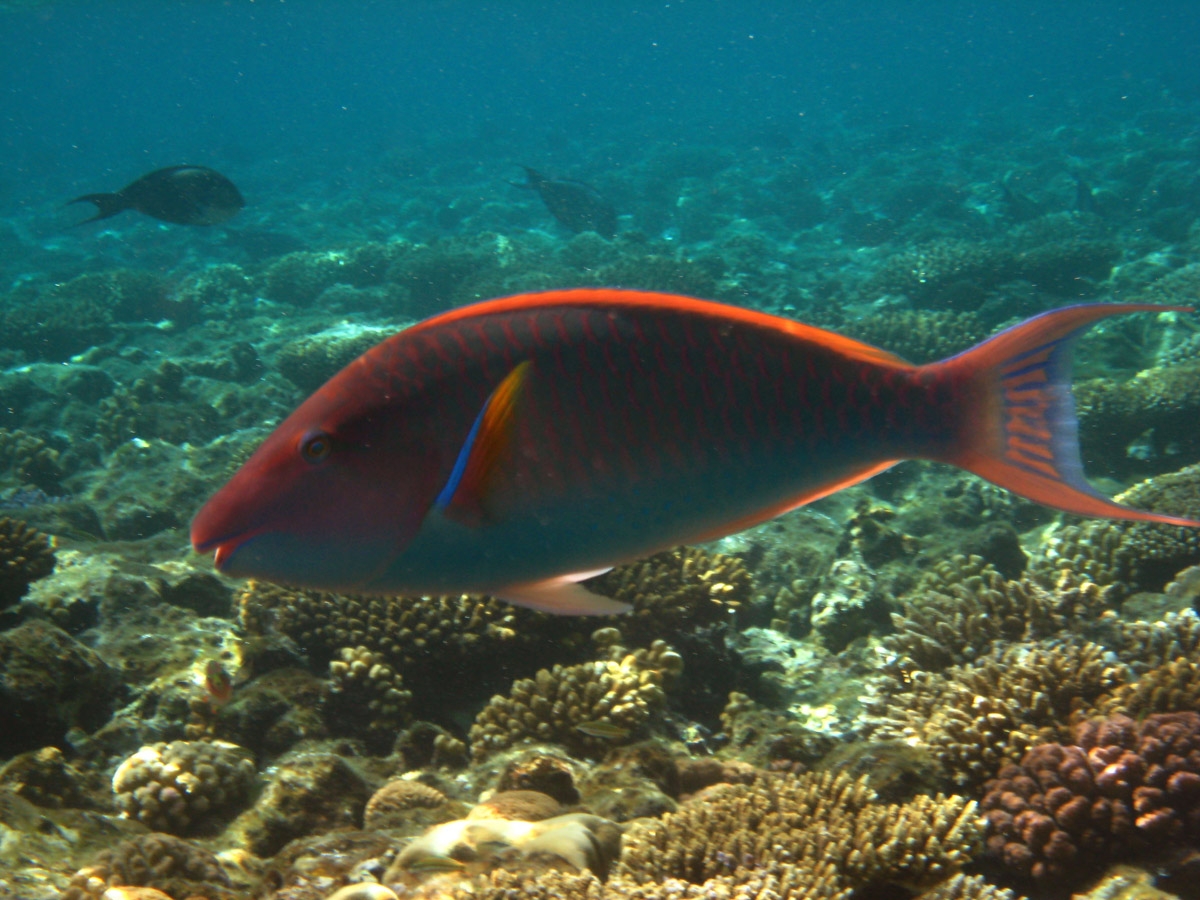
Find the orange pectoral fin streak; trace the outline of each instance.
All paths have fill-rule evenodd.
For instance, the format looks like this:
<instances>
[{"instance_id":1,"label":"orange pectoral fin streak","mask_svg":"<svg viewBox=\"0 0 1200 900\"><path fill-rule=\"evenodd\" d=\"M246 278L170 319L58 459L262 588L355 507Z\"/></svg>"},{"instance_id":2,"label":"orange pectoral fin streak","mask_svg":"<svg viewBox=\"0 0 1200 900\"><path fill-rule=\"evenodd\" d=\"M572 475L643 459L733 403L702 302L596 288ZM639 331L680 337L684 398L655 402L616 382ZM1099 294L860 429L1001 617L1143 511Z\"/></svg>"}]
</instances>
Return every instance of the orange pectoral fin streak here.
<instances>
[{"instance_id":1,"label":"orange pectoral fin streak","mask_svg":"<svg viewBox=\"0 0 1200 900\"><path fill-rule=\"evenodd\" d=\"M790 497L778 503L721 525L717 528L689 538L689 542L703 542L713 540L742 531L833 494L843 489L866 480L883 471L897 464L900 460L889 460L871 464L856 470L837 480L809 490L799 495Z\"/></svg>"},{"instance_id":2,"label":"orange pectoral fin streak","mask_svg":"<svg viewBox=\"0 0 1200 900\"><path fill-rule=\"evenodd\" d=\"M435 504L451 517L466 524L477 523L484 516L483 499L511 441L517 405L532 369L532 363L526 360L515 367L493 391L485 403L461 450L450 478Z\"/></svg>"}]
</instances>

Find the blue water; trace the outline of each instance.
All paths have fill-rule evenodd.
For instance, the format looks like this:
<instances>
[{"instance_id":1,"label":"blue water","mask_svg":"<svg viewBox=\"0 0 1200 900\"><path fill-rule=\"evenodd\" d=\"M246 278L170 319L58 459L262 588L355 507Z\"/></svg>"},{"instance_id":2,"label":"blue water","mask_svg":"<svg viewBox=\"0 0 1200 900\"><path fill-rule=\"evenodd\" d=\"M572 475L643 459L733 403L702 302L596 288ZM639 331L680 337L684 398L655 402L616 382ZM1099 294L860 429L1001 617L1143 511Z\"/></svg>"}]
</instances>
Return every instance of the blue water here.
<instances>
[{"instance_id":1,"label":"blue water","mask_svg":"<svg viewBox=\"0 0 1200 900\"><path fill-rule=\"evenodd\" d=\"M472 136L471 155L502 170L516 157L617 166L635 160L646 141L737 144L739 134L771 128L795 140L818 140L831 128L929 127L1000 114L1062 124L1163 91L1200 96L1200 68L1196 64L1200 9L1193 3L729 2L688 0L650 3L284 2L43 3L0 10L4 55L0 58L3 215L37 212L76 193L121 185L146 170L183 161L213 164L280 211L308 199L293 186L299 176L356 177L370 190L369 167L381 154L439 133ZM605 157L588 156L597 144L606 147Z\"/></svg>"}]
</instances>

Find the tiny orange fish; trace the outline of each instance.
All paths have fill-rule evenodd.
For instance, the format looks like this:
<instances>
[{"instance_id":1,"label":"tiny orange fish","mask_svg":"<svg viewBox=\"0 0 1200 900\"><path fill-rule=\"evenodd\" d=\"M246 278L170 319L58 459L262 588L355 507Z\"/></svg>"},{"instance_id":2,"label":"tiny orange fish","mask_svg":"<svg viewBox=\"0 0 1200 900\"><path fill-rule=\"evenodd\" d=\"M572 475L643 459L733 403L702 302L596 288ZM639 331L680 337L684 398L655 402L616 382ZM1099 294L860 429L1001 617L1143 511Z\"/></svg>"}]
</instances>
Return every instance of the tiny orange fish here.
<instances>
[{"instance_id":1,"label":"tiny orange fish","mask_svg":"<svg viewBox=\"0 0 1200 900\"><path fill-rule=\"evenodd\" d=\"M228 703L232 696L234 688L233 679L220 661L216 659L210 659L207 663L205 669L205 688L214 707L219 707Z\"/></svg>"}]
</instances>

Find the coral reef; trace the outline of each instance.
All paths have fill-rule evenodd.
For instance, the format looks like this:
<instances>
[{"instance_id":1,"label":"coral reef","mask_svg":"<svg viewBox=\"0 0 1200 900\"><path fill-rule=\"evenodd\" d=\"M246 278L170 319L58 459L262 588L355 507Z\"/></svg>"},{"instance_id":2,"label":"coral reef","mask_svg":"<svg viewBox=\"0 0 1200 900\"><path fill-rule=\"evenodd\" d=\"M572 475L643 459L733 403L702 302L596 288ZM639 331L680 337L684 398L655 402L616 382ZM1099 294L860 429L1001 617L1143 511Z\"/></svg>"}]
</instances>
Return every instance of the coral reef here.
<instances>
[{"instance_id":1,"label":"coral reef","mask_svg":"<svg viewBox=\"0 0 1200 900\"><path fill-rule=\"evenodd\" d=\"M901 674L901 690L887 690L863 700L875 718L871 726L876 737L911 741L929 747L953 783L970 790L983 784L1004 760L1015 761L1034 745L1066 737L1073 716L1091 708L1100 697L1128 679L1128 671L1098 644L1066 640L1050 645L1035 644L997 647L974 662L949 667L941 673L915 671Z\"/></svg>"},{"instance_id":2,"label":"coral reef","mask_svg":"<svg viewBox=\"0 0 1200 900\"><path fill-rule=\"evenodd\" d=\"M1200 563L1200 534L1197 529L1151 523L1103 520L1067 526L1046 536L1031 566L1033 576L1051 587L1063 579L1076 584L1086 580L1104 587L1112 586L1120 598L1139 592L1160 591L1184 568ZM1200 464L1142 482L1115 498L1121 503L1157 512L1183 516L1194 514L1200 507Z\"/></svg>"},{"instance_id":3,"label":"coral reef","mask_svg":"<svg viewBox=\"0 0 1200 900\"><path fill-rule=\"evenodd\" d=\"M388 782L373 793L367 801L363 814L363 827L367 830L377 830L397 825L411 819L415 811L435 811L435 814L449 811L452 807L447 796L438 789L415 780L395 779Z\"/></svg>"},{"instance_id":4,"label":"coral reef","mask_svg":"<svg viewBox=\"0 0 1200 900\"><path fill-rule=\"evenodd\" d=\"M330 673L334 691L342 695L335 707L339 718L365 720L364 739L371 743L381 743L384 750L407 720L412 693L403 686L401 676L384 661L381 654L371 652L364 647L350 648L341 648L339 658L330 663Z\"/></svg>"},{"instance_id":5,"label":"coral reef","mask_svg":"<svg viewBox=\"0 0 1200 900\"><path fill-rule=\"evenodd\" d=\"M245 749L223 741L171 741L145 746L122 762L113 775L112 784L118 805L126 816L137 819L157 831L180 835L206 833L229 818L246 802L255 778L254 764Z\"/></svg>"},{"instance_id":6,"label":"coral reef","mask_svg":"<svg viewBox=\"0 0 1200 900\"><path fill-rule=\"evenodd\" d=\"M561 744L574 754L588 757L602 754L614 744L628 739L639 731L662 706L665 700L664 689L682 669L682 659L662 641L656 641L649 649L623 655L621 647L614 648L619 658L539 671L536 677L515 682L508 697L494 697L477 716L470 733L472 757L479 760L497 751L524 742L551 742Z\"/></svg>"},{"instance_id":7,"label":"coral reef","mask_svg":"<svg viewBox=\"0 0 1200 900\"><path fill-rule=\"evenodd\" d=\"M1099 378L1083 380L1073 386L1080 426L1081 446L1094 471L1111 474L1158 471L1168 467L1173 459L1194 458L1200 445L1194 424L1200 416L1200 368L1193 356L1171 365L1143 370L1127 381ZM1114 435L1125 436L1124 441L1112 439Z\"/></svg>"},{"instance_id":8,"label":"coral reef","mask_svg":"<svg viewBox=\"0 0 1200 900\"><path fill-rule=\"evenodd\" d=\"M252 808L242 813L229 829L253 853L262 857L273 856L290 841L333 830L353 827L361 822L364 809L372 793L371 787L363 773L327 746L314 743L295 747L275 761L266 785Z\"/></svg>"},{"instance_id":9,"label":"coral reef","mask_svg":"<svg viewBox=\"0 0 1200 900\"><path fill-rule=\"evenodd\" d=\"M1124 716L1078 724L1072 744L1047 743L1031 748L1018 764L1007 764L987 786L983 802L989 824L988 850L1016 875L1049 885L1074 885L1114 858L1128 858L1149 849L1160 851L1169 844L1193 842L1200 828L1200 713L1153 714L1139 724Z\"/></svg>"},{"instance_id":10,"label":"coral reef","mask_svg":"<svg viewBox=\"0 0 1200 900\"><path fill-rule=\"evenodd\" d=\"M54 570L56 558L51 542L45 535L17 520L0 516L0 609L18 602L25 594L31 583L50 574Z\"/></svg>"},{"instance_id":11,"label":"coral reef","mask_svg":"<svg viewBox=\"0 0 1200 900\"><path fill-rule=\"evenodd\" d=\"M0 428L0 476L5 472L20 485L54 493L61 492L61 483L67 472L63 455L59 449L47 442L44 438L21 429L11 430Z\"/></svg>"},{"instance_id":12,"label":"coral reef","mask_svg":"<svg viewBox=\"0 0 1200 900\"><path fill-rule=\"evenodd\" d=\"M305 392L313 392L346 365L379 342L394 333L394 329L365 329L360 331L337 330L292 341L280 349L275 358L275 366L283 376Z\"/></svg>"},{"instance_id":13,"label":"coral reef","mask_svg":"<svg viewBox=\"0 0 1200 900\"><path fill-rule=\"evenodd\" d=\"M34 619L0 634L0 707L10 722L20 722L20 727L0 728L0 757L53 745L64 745L69 731L77 728L89 733L104 725L124 691L118 673L95 652L48 622Z\"/></svg>"},{"instance_id":14,"label":"coral reef","mask_svg":"<svg viewBox=\"0 0 1200 900\"><path fill-rule=\"evenodd\" d=\"M589 589L632 605L632 611L613 620L625 641L632 645L666 637L685 628L695 628L716 622L726 621L753 598L754 588L753 580L744 563L735 557L698 548L682 547L659 553L640 561L617 567L589 583Z\"/></svg>"},{"instance_id":15,"label":"coral reef","mask_svg":"<svg viewBox=\"0 0 1200 900\"><path fill-rule=\"evenodd\" d=\"M812 876L828 871L843 888L861 887L869 883L899 885L913 890L934 885L955 873L970 859L982 839L983 828L974 803L961 797L921 796L902 806L877 804L865 780L840 774L762 775L751 784L717 786L700 794L660 820L642 820L629 829L616 875L642 885L676 879L701 886L721 877L743 878L744 874L779 867Z\"/></svg>"},{"instance_id":16,"label":"coral reef","mask_svg":"<svg viewBox=\"0 0 1200 900\"><path fill-rule=\"evenodd\" d=\"M1112 604L1107 593L1092 583L1050 591L1026 579L1008 580L978 558L959 557L940 563L937 572L956 570L963 575L952 583L926 575L916 589L901 600L901 612L892 613L893 633L881 639L881 648L896 658L888 664L909 671L939 671L950 665L966 663L987 653L996 642L1009 643L1045 638L1093 621Z\"/></svg>"},{"instance_id":17,"label":"coral reef","mask_svg":"<svg viewBox=\"0 0 1200 900\"><path fill-rule=\"evenodd\" d=\"M980 342L988 335L988 331L974 312L946 310L882 310L860 319L828 322L828 326L858 340L889 350L907 361L918 364L936 361L957 353Z\"/></svg>"},{"instance_id":18,"label":"coral reef","mask_svg":"<svg viewBox=\"0 0 1200 900\"><path fill-rule=\"evenodd\" d=\"M92 864L76 872L60 900L108 900L113 887L155 888L174 900L203 896L212 900L233 900L236 896L229 879L212 853L190 842L164 834L153 834L130 838L98 854ZM127 894L137 900L138 894Z\"/></svg>"}]
</instances>

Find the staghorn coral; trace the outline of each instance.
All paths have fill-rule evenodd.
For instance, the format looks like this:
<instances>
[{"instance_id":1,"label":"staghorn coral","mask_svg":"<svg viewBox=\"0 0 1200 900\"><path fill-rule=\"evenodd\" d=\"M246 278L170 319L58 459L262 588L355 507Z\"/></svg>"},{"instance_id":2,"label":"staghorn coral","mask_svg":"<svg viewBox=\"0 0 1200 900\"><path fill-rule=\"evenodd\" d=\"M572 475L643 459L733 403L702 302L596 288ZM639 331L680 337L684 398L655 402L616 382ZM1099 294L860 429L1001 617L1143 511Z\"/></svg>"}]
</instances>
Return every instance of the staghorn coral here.
<instances>
[{"instance_id":1,"label":"staghorn coral","mask_svg":"<svg viewBox=\"0 0 1200 900\"><path fill-rule=\"evenodd\" d=\"M99 853L93 862L73 875L67 888L61 895L61 900L99 900L109 888L116 886L156 888L175 900L201 896L214 900L233 900L235 894L227 877L213 854L185 840L162 834L150 834L129 839Z\"/></svg>"},{"instance_id":2,"label":"staghorn coral","mask_svg":"<svg viewBox=\"0 0 1200 900\"><path fill-rule=\"evenodd\" d=\"M974 803L961 797L918 797L906 805L878 805L864 777L855 779L844 774L808 773L801 775L762 775L751 784L721 785L705 791L660 820L639 820L626 832L624 852L614 875L638 884L661 883L671 878L698 885L726 876L740 881L746 874L778 866L818 874L827 866L833 868L840 887L851 889L871 883L890 883L913 889L934 885L966 864L982 838L982 824L976 815Z\"/></svg>"},{"instance_id":3,"label":"staghorn coral","mask_svg":"<svg viewBox=\"0 0 1200 900\"><path fill-rule=\"evenodd\" d=\"M1185 846L1200 834L1200 713L1153 714L1139 725L1124 715L1077 725L1073 744L1048 743L1032 748L1018 764L1006 764L987 785L983 803L989 825L988 850L1014 874L1044 885L1074 886L1115 857L1129 857L1150 849L1158 851L1173 843Z\"/></svg>"},{"instance_id":4,"label":"staghorn coral","mask_svg":"<svg viewBox=\"0 0 1200 900\"><path fill-rule=\"evenodd\" d=\"M1048 637L1097 619L1109 605L1107 593L1092 583L1051 591L1026 579L1009 580L979 558L957 556L940 564L922 579L917 588L901 601L902 611L891 615L894 633L884 637L879 646L891 658L887 666L903 671L939 671L950 665L966 663L986 653L994 644L1033 640Z\"/></svg>"},{"instance_id":5,"label":"staghorn coral","mask_svg":"<svg viewBox=\"0 0 1200 900\"><path fill-rule=\"evenodd\" d=\"M114 774L112 783L118 804L126 817L135 818L157 831L179 834L202 832L219 824L244 803L255 778L254 765L244 748L222 741L175 741L147 745L123 761Z\"/></svg>"},{"instance_id":6,"label":"staghorn coral","mask_svg":"<svg viewBox=\"0 0 1200 900\"><path fill-rule=\"evenodd\" d=\"M889 690L863 699L874 720L867 723L875 738L904 740L929 747L955 785L970 789L980 786L1004 760L1016 760L1033 745L1063 738L1073 717L1088 709L1103 695L1128 680L1128 671L1098 644L1064 641L1052 646L1022 645L995 649L973 663L949 667L944 673L910 672L898 681L903 690Z\"/></svg>"},{"instance_id":7,"label":"staghorn coral","mask_svg":"<svg viewBox=\"0 0 1200 900\"><path fill-rule=\"evenodd\" d=\"M1046 536L1031 565L1033 576L1049 587L1063 582L1079 584L1086 580L1104 587L1113 586L1120 598L1142 591L1159 592L1183 569L1200 562L1200 529L1154 523L1103 520L1068 526ZM1117 496L1117 502L1150 511L1182 516L1195 515L1200 508L1200 465L1192 465L1176 472L1154 477Z\"/></svg>"},{"instance_id":8,"label":"staghorn coral","mask_svg":"<svg viewBox=\"0 0 1200 900\"><path fill-rule=\"evenodd\" d=\"M586 757L601 755L615 742L627 739L647 724L653 714L662 708L665 698L663 689L682 669L682 659L662 641L657 641L648 648L613 659L540 670L534 678L515 681L508 697L496 696L480 712L470 730L471 754L478 761L497 751L523 742L556 742L574 754ZM614 729L612 737L592 736L579 727L595 723ZM614 647L614 657L623 651Z\"/></svg>"},{"instance_id":9,"label":"staghorn coral","mask_svg":"<svg viewBox=\"0 0 1200 900\"><path fill-rule=\"evenodd\" d=\"M631 612L614 619L624 639L633 644L665 636L686 627L696 627L725 620L753 598L754 591L753 580L744 563L738 558L691 547L679 547L615 569L588 583L591 590L633 605Z\"/></svg>"},{"instance_id":10,"label":"staghorn coral","mask_svg":"<svg viewBox=\"0 0 1200 900\"><path fill-rule=\"evenodd\" d=\"M50 574L55 569L56 557L51 542L46 536L22 522L6 517L0 517L0 609L16 603L23 597L31 583Z\"/></svg>"}]
</instances>

